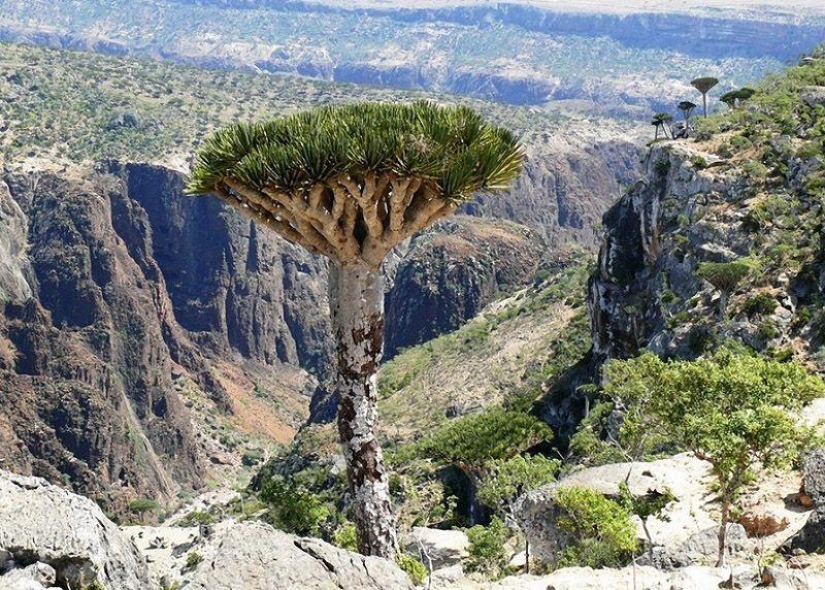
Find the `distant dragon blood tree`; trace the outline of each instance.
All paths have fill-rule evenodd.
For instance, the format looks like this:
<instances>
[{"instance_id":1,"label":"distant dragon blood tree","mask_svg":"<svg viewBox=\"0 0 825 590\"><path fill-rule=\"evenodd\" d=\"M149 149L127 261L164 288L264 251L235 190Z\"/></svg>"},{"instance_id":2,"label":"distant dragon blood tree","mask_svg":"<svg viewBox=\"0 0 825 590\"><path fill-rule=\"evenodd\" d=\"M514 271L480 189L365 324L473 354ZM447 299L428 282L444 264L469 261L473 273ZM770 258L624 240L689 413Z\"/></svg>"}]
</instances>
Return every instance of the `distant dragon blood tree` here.
<instances>
[{"instance_id":1,"label":"distant dragon blood tree","mask_svg":"<svg viewBox=\"0 0 825 590\"><path fill-rule=\"evenodd\" d=\"M708 116L707 99L707 93L718 84L719 80L713 77L700 77L691 81L691 85L702 94L703 100L703 113L706 118Z\"/></svg>"},{"instance_id":2,"label":"distant dragon blood tree","mask_svg":"<svg viewBox=\"0 0 825 590\"><path fill-rule=\"evenodd\" d=\"M498 192L507 188L523 169L524 153L511 132L487 123L476 112L464 106L440 106L425 101L411 104L367 103L325 107L301 112L263 123L234 125L209 137L200 151L187 190L191 195L215 194L253 220L312 252L330 260L330 309L337 350L338 429L348 469L359 549L363 554L393 557L397 546L387 473L375 432L377 416L377 371L383 344L384 315L381 264L387 254L402 241L449 214L478 191Z\"/></svg>"}]
</instances>

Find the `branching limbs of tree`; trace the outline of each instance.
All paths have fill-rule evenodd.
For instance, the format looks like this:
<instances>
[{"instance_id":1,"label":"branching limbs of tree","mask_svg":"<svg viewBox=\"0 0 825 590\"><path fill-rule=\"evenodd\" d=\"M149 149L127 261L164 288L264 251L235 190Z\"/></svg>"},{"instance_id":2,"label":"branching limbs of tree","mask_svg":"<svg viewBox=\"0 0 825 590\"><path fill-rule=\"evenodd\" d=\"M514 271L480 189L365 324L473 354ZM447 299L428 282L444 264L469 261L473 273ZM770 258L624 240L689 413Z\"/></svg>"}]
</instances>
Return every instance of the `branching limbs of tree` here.
<instances>
[{"instance_id":1,"label":"branching limbs of tree","mask_svg":"<svg viewBox=\"0 0 825 590\"><path fill-rule=\"evenodd\" d=\"M429 103L398 105L365 103L324 109L294 115L265 124L236 125L211 137L201 153L188 189L193 194L214 193L290 241L343 264L361 262L375 268L396 244L449 214L478 191L499 192L520 172L524 156L515 139L504 129L488 126L474 111L461 107L438 107Z\"/></svg>"}]
</instances>

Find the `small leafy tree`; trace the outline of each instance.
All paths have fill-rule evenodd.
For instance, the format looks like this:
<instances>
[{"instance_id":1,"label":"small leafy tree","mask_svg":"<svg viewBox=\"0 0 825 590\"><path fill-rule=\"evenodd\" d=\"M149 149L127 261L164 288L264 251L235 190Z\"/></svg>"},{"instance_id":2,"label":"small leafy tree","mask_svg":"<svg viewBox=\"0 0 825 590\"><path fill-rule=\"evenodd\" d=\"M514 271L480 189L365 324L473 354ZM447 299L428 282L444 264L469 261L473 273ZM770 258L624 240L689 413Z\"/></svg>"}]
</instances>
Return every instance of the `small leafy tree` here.
<instances>
[{"instance_id":1,"label":"small leafy tree","mask_svg":"<svg viewBox=\"0 0 825 590\"><path fill-rule=\"evenodd\" d=\"M708 117L707 98L707 94L712 88L718 84L719 80L713 77L700 77L691 81L691 85L701 93L703 98L703 108L704 116Z\"/></svg>"},{"instance_id":2,"label":"small leafy tree","mask_svg":"<svg viewBox=\"0 0 825 590\"><path fill-rule=\"evenodd\" d=\"M653 541L648 526L648 520L652 517L657 517L667 519L661 515L662 512L667 505L676 498L668 488L661 492L654 490L650 490L645 494L641 496L634 496L626 480L619 485L619 499L620 503L629 513L634 514L640 518L646 538L647 538L651 559L653 556Z\"/></svg>"},{"instance_id":3,"label":"small leafy tree","mask_svg":"<svg viewBox=\"0 0 825 590\"><path fill-rule=\"evenodd\" d=\"M699 265L696 272L698 277L708 282L720 292L719 308L718 310L720 319L724 319L726 314L728 298L748 275L752 269L752 265L748 260L740 260L720 263L712 262L704 262Z\"/></svg>"},{"instance_id":4,"label":"small leafy tree","mask_svg":"<svg viewBox=\"0 0 825 590\"><path fill-rule=\"evenodd\" d=\"M723 102L732 110L740 107L743 102L751 98L755 94L755 90L745 87L737 90L727 92L720 97L720 101Z\"/></svg>"},{"instance_id":5,"label":"small leafy tree","mask_svg":"<svg viewBox=\"0 0 825 590\"><path fill-rule=\"evenodd\" d=\"M498 518L493 518L489 526L475 525L466 531L469 542L467 563L469 571L479 571L495 575L500 571L504 564L506 557L504 545L508 537L508 530L504 523Z\"/></svg>"},{"instance_id":6,"label":"small leafy tree","mask_svg":"<svg viewBox=\"0 0 825 590\"><path fill-rule=\"evenodd\" d=\"M512 512L512 504L522 494L554 481L560 465L559 461L540 456L524 456L520 455L513 458L493 461L488 467L478 490L478 498L481 502L495 511L497 515L503 517L509 526L516 526L517 521ZM526 540L525 550L527 567L529 573L529 545Z\"/></svg>"},{"instance_id":7,"label":"small leafy tree","mask_svg":"<svg viewBox=\"0 0 825 590\"><path fill-rule=\"evenodd\" d=\"M821 379L808 373L803 366L793 363L783 363L721 349L710 357L693 361L663 361L651 353L625 361L611 361L604 368L605 393L639 409L646 428L659 431L710 464L718 487L721 503L720 526L718 537L718 566L724 566L727 527L730 520L731 506L755 465L760 464L765 468L782 468L790 466L811 436L808 430L800 427L791 413L825 393L825 386Z\"/></svg>"},{"instance_id":8,"label":"small leafy tree","mask_svg":"<svg viewBox=\"0 0 825 590\"><path fill-rule=\"evenodd\" d=\"M571 537L572 543L563 549L559 557L559 566L576 565L594 567L616 567L628 563L637 547L636 529L627 510L616 502L605 497L599 492L585 487L559 487L556 493L555 501L562 514L557 518L556 526Z\"/></svg>"},{"instance_id":9,"label":"small leafy tree","mask_svg":"<svg viewBox=\"0 0 825 590\"><path fill-rule=\"evenodd\" d=\"M161 510L161 506L156 500L149 498L138 498L131 501L128 506L130 511L138 514L141 521L145 518L146 513L156 513Z\"/></svg>"}]
</instances>

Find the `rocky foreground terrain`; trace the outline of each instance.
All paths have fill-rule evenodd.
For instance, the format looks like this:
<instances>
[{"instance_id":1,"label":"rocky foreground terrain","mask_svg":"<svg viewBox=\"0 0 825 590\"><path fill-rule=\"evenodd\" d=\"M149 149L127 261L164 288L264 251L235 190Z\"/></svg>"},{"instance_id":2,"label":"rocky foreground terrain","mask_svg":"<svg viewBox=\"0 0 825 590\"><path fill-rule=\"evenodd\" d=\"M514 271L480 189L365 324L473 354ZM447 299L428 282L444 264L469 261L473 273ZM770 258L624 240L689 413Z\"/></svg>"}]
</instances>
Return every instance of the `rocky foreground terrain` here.
<instances>
[{"instance_id":1,"label":"rocky foreground terrain","mask_svg":"<svg viewBox=\"0 0 825 590\"><path fill-rule=\"evenodd\" d=\"M0 590L70 589L141 590L175 588L197 590L257 590L282 589L397 590L414 587L407 575L392 562L339 549L318 539L298 538L256 521L223 520L199 526L184 526L174 517L164 526L115 527L93 502L38 479L0 471ZM729 528L730 569L709 567L716 553L716 511L709 499L711 487L707 464L686 454L650 463L624 463L582 470L525 496L516 510L534 553L550 560L566 541L552 520L553 494L561 486L584 486L615 498L619 484L627 479L632 494L640 496L670 489L676 497L661 516L637 522L639 540L649 544L635 566L619 569L561 568L548 575L512 575L497 582L484 581L463 571L468 545L464 532L415 528L403 538L406 551L430 564L432 572L422 586L440 590L552 588L563 590L610 588L687 589L713 588L733 577L738 588L815 589L825 587L825 574L811 571L820 567L816 557L799 552L790 565L764 566L766 556L778 549L797 545L814 533L820 543L823 531L810 521L825 511L825 461L820 454L807 461L801 495L799 478L761 477L742 500L743 517ZM513 555L514 570L523 567L524 554ZM756 538L757 528L764 533L768 522L772 529Z\"/></svg>"}]
</instances>

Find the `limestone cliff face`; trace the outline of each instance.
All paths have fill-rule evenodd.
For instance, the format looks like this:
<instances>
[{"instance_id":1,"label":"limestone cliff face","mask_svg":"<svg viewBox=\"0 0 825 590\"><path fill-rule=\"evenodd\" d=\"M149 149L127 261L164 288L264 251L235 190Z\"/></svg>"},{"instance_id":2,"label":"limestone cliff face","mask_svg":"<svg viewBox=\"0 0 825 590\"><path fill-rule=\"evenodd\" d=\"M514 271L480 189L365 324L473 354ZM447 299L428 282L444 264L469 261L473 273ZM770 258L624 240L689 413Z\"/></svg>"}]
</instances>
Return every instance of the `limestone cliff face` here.
<instances>
[{"instance_id":1,"label":"limestone cliff face","mask_svg":"<svg viewBox=\"0 0 825 590\"><path fill-rule=\"evenodd\" d=\"M173 380L186 375L209 396L219 412L233 412L233 402L216 367L222 363L249 362L266 370L285 362L324 374L330 359L325 310L325 269L321 263L273 236L259 235L252 225L227 212L214 200L183 197L181 175L171 170L144 165L108 163L91 173L8 173L0 187L3 264L0 271L0 396L4 410L0 419L0 456L7 467L71 484L76 490L100 498L117 511L135 493L170 500L179 486L198 487L209 472L201 442L195 436L190 413Z\"/></svg>"},{"instance_id":2,"label":"limestone cliff face","mask_svg":"<svg viewBox=\"0 0 825 590\"><path fill-rule=\"evenodd\" d=\"M183 176L160 166L110 163L108 171L123 182L124 196L118 200L118 216L114 221L119 231L130 232L142 226L151 243L139 247L136 256L153 258L168 291L177 322L197 344L216 355L234 351L244 357L267 364L279 362L301 366L323 375L328 371L331 354L326 297L326 266L320 259L245 220L211 197L196 199L183 195Z\"/></svg>"},{"instance_id":3,"label":"limestone cliff face","mask_svg":"<svg viewBox=\"0 0 825 590\"><path fill-rule=\"evenodd\" d=\"M65 477L79 490L92 495L123 487L167 499L175 492L175 480L186 486L198 486L204 473L183 402L172 394L170 346L177 346L170 303L162 287L162 279L132 257L124 239L113 229L112 188L100 184L103 180L72 182L45 173L35 176L7 176L0 198L18 213L2 231L25 248L14 261L14 269L4 275L2 329L6 352L0 375L3 412L0 436L8 442L1 450L5 464L58 482Z\"/></svg>"},{"instance_id":4,"label":"limestone cliff face","mask_svg":"<svg viewBox=\"0 0 825 590\"><path fill-rule=\"evenodd\" d=\"M776 179L765 194L764 181L751 178L736 164L688 143L676 142L656 145L647 157L645 177L604 215L605 232L598 259L598 268L589 283L588 303L591 319L594 353L598 359L628 358L644 347L666 356L694 357L725 340L735 340L759 351L810 360L822 337L817 301L822 294L821 207L814 193L808 193L809 179L821 173L822 163L815 157L788 156L777 164L789 172L787 181ZM696 274L702 262L745 261L753 267L746 278L731 293L726 309L720 309L721 292ZM779 154L789 140L779 137L772 144Z\"/></svg>"}]
</instances>

